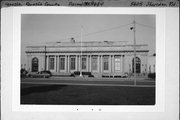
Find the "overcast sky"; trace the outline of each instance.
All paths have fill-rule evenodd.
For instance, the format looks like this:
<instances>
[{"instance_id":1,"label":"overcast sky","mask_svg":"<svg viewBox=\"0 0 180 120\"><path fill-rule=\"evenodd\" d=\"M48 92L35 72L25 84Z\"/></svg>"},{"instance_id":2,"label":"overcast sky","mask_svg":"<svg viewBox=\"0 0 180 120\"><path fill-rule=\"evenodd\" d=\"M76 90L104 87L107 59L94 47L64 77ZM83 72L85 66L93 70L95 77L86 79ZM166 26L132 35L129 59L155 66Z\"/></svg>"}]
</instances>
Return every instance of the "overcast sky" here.
<instances>
[{"instance_id":1,"label":"overcast sky","mask_svg":"<svg viewBox=\"0 0 180 120\"><path fill-rule=\"evenodd\" d=\"M155 29L156 31L155 24L156 26L155 19L155 15L101 15L102 14L96 15L92 15L94 14L89 15L85 14L81 15L75 14L74 15L68 14L61 15L55 14L50 15L46 14L42 15L38 14L25 14L21 16L21 48L22 46L21 58L22 64L26 63L25 51L25 47L29 45L35 45L46 44L52 42L66 42L71 40L68 38L74 37L76 41L80 42L80 38L81 30L81 26L83 26L83 35L87 34L97 32L96 34L92 34L87 36L83 36L83 41L127 41L133 43L134 36L133 35L133 31L129 29L134 25L130 24L133 22L135 16L135 19L138 24L136 24L136 44L148 44L149 48L151 54L155 53Z\"/></svg>"}]
</instances>

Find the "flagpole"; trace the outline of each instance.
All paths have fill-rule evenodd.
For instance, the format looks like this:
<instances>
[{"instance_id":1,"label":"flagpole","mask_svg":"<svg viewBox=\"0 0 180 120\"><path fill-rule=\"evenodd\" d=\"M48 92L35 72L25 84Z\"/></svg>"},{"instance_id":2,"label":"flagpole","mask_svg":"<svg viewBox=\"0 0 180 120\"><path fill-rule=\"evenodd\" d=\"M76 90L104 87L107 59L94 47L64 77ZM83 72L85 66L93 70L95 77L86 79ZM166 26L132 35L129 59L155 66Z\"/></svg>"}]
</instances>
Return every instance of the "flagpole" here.
<instances>
[{"instance_id":1,"label":"flagpole","mask_svg":"<svg viewBox=\"0 0 180 120\"><path fill-rule=\"evenodd\" d=\"M82 45L83 33L83 27L81 25L81 51L80 64L80 77L82 77Z\"/></svg>"},{"instance_id":2,"label":"flagpole","mask_svg":"<svg viewBox=\"0 0 180 120\"><path fill-rule=\"evenodd\" d=\"M46 44L44 49L45 51L44 50L45 54L45 62L44 67L45 69L44 70L46 71L46 63L47 65L46 56Z\"/></svg>"}]
</instances>

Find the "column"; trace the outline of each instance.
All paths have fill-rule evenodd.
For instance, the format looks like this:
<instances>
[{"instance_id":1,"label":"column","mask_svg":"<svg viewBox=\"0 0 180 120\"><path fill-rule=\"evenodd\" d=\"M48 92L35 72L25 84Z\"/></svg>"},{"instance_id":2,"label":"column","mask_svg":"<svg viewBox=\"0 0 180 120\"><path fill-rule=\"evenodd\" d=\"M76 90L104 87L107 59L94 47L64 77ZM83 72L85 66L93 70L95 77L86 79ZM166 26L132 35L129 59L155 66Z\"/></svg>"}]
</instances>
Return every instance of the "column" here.
<instances>
[{"instance_id":1,"label":"column","mask_svg":"<svg viewBox=\"0 0 180 120\"><path fill-rule=\"evenodd\" d=\"M69 64L68 66L69 62L68 63L69 59L69 56L67 54L66 59L66 72L69 72L69 68L68 70Z\"/></svg>"},{"instance_id":2,"label":"column","mask_svg":"<svg viewBox=\"0 0 180 120\"><path fill-rule=\"evenodd\" d=\"M121 56L123 55L120 55L120 62L119 60L120 64L120 73L122 73L122 61L121 63L122 59Z\"/></svg>"},{"instance_id":3,"label":"column","mask_svg":"<svg viewBox=\"0 0 180 120\"><path fill-rule=\"evenodd\" d=\"M90 59L89 61L89 55L87 55L87 72L91 72L89 70L89 63Z\"/></svg>"},{"instance_id":4,"label":"column","mask_svg":"<svg viewBox=\"0 0 180 120\"><path fill-rule=\"evenodd\" d=\"M89 71L92 72L91 68L92 70L91 66L93 65L91 65L92 61L91 63L92 58L90 54L89 59Z\"/></svg>"},{"instance_id":5,"label":"column","mask_svg":"<svg viewBox=\"0 0 180 120\"><path fill-rule=\"evenodd\" d=\"M42 56L41 57L41 65L40 68L41 66L41 71L45 70L45 61L46 57L44 55Z\"/></svg>"},{"instance_id":6,"label":"column","mask_svg":"<svg viewBox=\"0 0 180 120\"><path fill-rule=\"evenodd\" d=\"M124 58L125 56L123 54L122 61L122 73L124 73L124 68L125 64L124 66L125 62L124 64Z\"/></svg>"},{"instance_id":7,"label":"column","mask_svg":"<svg viewBox=\"0 0 180 120\"><path fill-rule=\"evenodd\" d=\"M109 73L111 73L111 55L109 55Z\"/></svg>"},{"instance_id":8,"label":"column","mask_svg":"<svg viewBox=\"0 0 180 120\"><path fill-rule=\"evenodd\" d=\"M103 72L103 54L101 57L101 69L100 67L102 74Z\"/></svg>"},{"instance_id":9,"label":"column","mask_svg":"<svg viewBox=\"0 0 180 120\"><path fill-rule=\"evenodd\" d=\"M81 71L81 56L79 56L79 71Z\"/></svg>"},{"instance_id":10,"label":"column","mask_svg":"<svg viewBox=\"0 0 180 120\"><path fill-rule=\"evenodd\" d=\"M57 57L55 55L54 59L55 57L54 66L54 70L56 73L57 68L56 70L57 64Z\"/></svg>"},{"instance_id":11,"label":"column","mask_svg":"<svg viewBox=\"0 0 180 120\"><path fill-rule=\"evenodd\" d=\"M68 57L68 72L70 72L70 64L71 66L70 59L70 54Z\"/></svg>"},{"instance_id":12,"label":"column","mask_svg":"<svg viewBox=\"0 0 180 120\"><path fill-rule=\"evenodd\" d=\"M59 62L60 56L57 56L57 72L59 72L59 65L60 63Z\"/></svg>"},{"instance_id":13,"label":"column","mask_svg":"<svg viewBox=\"0 0 180 120\"><path fill-rule=\"evenodd\" d=\"M79 55L77 55L77 71L79 71Z\"/></svg>"},{"instance_id":14,"label":"column","mask_svg":"<svg viewBox=\"0 0 180 120\"><path fill-rule=\"evenodd\" d=\"M78 62L77 58L78 58L76 54L75 58L76 62L75 60L76 66L75 64L75 69L77 72L78 65L77 67Z\"/></svg>"},{"instance_id":15,"label":"column","mask_svg":"<svg viewBox=\"0 0 180 120\"><path fill-rule=\"evenodd\" d=\"M148 72L148 68L149 62L148 64L149 60L148 62L148 56L146 52L146 66L145 67L146 71L146 75Z\"/></svg>"},{"instance_id":16,"label":"column","mask_svg":"<svg viewBox=\"0 0 180 120\"><path fill-rule=\"evenodd\" d=\"M100 74L101 72L101 57L102 56L98 55L98 70Z\"/></svg>"},{"instance_id":17,"label":"column","mask_svg":"<svg viewBox=\"0 0 180 120\"><path fill-rule=\"evenodd\" d=\"M47 64L46 62L47 67L46 65L47 70L49 70L49 56L46 57L47 61L46 59Z\"/></svg>"},{"instance_id":18,"label":"column","mask_svg":"<svg viewBox=\"0 0 180 120\"><path fill-rule=\"evenodd\" d=\"M112 55L112 73L116 72L114 70L114 55Z\"/></svg>"},{"instance_id":19,"label":"column","mask_svg":"<svg viewBox=\"0 0 180 120\"><path fill-rule=\"evenodd\" d=\"M86 59L87 67L86 71L89 72L89 55L87 55Z\"/></svg>"}]
</instances>

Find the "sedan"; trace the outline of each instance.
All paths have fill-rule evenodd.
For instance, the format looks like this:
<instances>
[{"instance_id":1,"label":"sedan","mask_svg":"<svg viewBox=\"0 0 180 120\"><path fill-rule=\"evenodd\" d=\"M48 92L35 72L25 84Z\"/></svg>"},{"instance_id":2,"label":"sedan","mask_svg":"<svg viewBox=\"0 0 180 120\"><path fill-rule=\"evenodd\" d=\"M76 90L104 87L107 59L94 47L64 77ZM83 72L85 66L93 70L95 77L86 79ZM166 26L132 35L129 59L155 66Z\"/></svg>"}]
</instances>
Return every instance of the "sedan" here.
<instances>
[{"instance_id":1,"label":"sedan","mask_svg":"<svg viewBox=\"0 0 180 120\"><path fill-rule=\"evenodd\" d=\"M27 74L28 77L35 78L48 78L52 75L50 73L43 71L39 72L31 72Z\"/></svg>"}]
</instances>

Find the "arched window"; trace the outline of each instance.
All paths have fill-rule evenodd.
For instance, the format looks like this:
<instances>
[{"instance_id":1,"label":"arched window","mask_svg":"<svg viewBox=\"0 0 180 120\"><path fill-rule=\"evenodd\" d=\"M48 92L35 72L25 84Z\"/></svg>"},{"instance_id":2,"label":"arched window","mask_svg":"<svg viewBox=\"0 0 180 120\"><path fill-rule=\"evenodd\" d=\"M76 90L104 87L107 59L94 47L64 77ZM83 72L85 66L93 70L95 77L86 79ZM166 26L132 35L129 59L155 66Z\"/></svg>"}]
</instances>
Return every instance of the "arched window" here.
<instances>
[{"instance_id":1,"label":"arched window","mask_svg":"<svg viewBox=\"0 0 180 120\"><path fill-rule=\"evenodd\" d=\"M135 61L136 59L136 73L140 73L141 71L141 61L139 57L136 57ZM134 69L134 59L133 57L132 63L132 67L133 73L135 72Z\"/></svg>"},{"instance_id":2,"label":"arched window","mask_svg":"<svg viewBox=\"0 0 180 120\"><path fill-rule=\"evenodd\" d=\"M32 72L38 72L38 58L34 57L32 60Z\"/></svg>"}]
</instances>

